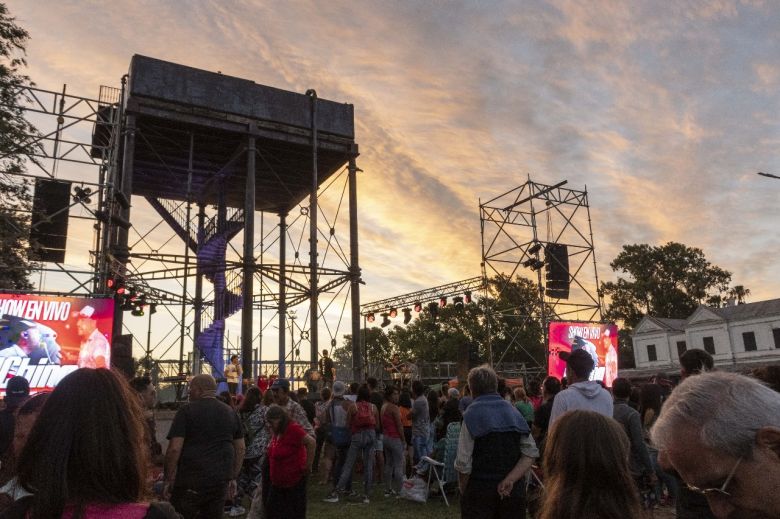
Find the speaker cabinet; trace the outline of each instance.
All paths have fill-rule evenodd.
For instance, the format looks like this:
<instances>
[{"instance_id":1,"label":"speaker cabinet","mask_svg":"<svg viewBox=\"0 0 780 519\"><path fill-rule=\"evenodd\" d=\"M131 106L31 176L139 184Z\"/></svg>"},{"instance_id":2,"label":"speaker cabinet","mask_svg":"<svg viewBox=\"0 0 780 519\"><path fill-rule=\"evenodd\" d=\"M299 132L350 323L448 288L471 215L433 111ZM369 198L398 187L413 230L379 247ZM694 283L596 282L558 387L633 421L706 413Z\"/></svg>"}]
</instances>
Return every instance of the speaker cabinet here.
<instances>
[{"instance_id":1,"label":"speaker cabinet","mask_svg":"<svg viewBox=\"0 0 780 519\"><path fill-rule=\"evenodd\" d=\"M65 253L67 237L71 186L70 182L36 178L31 221L30 241L33 246L30 253L31 258L39 261L61 263L65 261Z\"/></svg>"},{"instance_id":2,"label":"speaker cabinet","mask_svg":"<svg viewBox=\"0 0 780 519\"><path fill-rule=\"evenodd\" d=\"M545 260L546 280L545 291L547 296L557 299L569 299L570 282L568 252L567 246L563 244L550 243L545 246Z\"/></svg>"}]
</instances>

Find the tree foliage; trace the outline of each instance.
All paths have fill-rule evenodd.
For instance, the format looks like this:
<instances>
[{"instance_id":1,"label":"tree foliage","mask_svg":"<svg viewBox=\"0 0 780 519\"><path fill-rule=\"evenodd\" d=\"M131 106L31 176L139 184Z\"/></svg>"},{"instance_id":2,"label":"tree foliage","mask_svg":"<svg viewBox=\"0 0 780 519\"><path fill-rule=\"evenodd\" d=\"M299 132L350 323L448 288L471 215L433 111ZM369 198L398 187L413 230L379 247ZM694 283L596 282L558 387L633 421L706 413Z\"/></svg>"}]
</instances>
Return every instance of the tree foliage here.
<instances>
[{"instance_id":1,"label":"tree foliage","mask_svg":"<svg viewBox=\"0 0 780 519\"><path fill-rule=\"evenodd\" d=\"M730 289L731 273L710 263L700 249L673 242L658 246L644 244L624 245L622 250L610 264L612 270L618 273L617 281L602 283L601 291L610 301L606 314L607 319L621 323L624 330L621 334L621 366L624 361L633 360L633 352L630 342L630 333L645 314L666 318L686 319L701 303L718 306L725 296L732 294L743 301L750 291L741 285Z\"/></svg>"},{"instance_id":2,"label":"tree foliage","mask_svg":"<svg viewBox=\"0 0 780 519\"><path fill-rule=\"evenodd\" d=\"M395 354L404 359L428 362L454 362L458 360L462 347L467 346L473 360L488 360L488 337L492 345L494 361L521 362L543 365L545 354L538 302L538 286L533 281L519 277L512 279L497 277L489 281L489 296L461 306L451 304L437 309L435 317L426 306L409 324L404 326L396 325L386 331L378 326L366 329L366 345L370 364L386 364ZM347 335L343 346L334 352L334 359L347 365L351 363L351 336Z\"/></svg>"},{"instance_id":3,"label":"tree foliage","mask_svg":"<svg viewBox=\"0 0 780 519\"><path fill-rule=\"evenodd\" d=\"M20 89L30 83L30 78L21 72L26 65L24 54L29 35L24 29L17 25L4 4L0 3L0 289L31 289L32 285L28 278L34 264L28 258L29 215L32 201L29 183L18 175L25 172L25 159L35 146L28 137L37 133L35 129L25 118L20 102L24 95Z\"/></svg>"}]
</instances>

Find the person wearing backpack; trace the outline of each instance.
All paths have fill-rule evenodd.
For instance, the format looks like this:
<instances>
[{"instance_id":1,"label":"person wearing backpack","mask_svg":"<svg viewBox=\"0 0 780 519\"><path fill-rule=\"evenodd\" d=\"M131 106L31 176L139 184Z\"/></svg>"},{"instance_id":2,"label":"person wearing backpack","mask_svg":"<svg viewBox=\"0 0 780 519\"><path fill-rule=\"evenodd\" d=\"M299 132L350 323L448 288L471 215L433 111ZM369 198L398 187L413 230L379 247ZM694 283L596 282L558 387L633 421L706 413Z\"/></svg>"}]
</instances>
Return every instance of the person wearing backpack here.
<instances>
[{"instance_id":1,"label":"person wearing backpack","mask_svg":"<svg viewBox=\"0 0 780 519\"><path fill-rule=\"evenodd\" d=\"M350 405L347 412L348 421L352 435L347 457L334 491L324 501L335 503L339 501L339 494L344 492L351 477L358 454L362 454L364 483L364 495L362 501L365 505L370 502L369 497L373 479L373 454L377 431L380 430L379 412L375 405L371 403L371 392L366 384L359 386L356 403Z\"/></svg>"},{"instance_id":2,"label":"person wearing backpack","mask_svg":"<svg viewBox=\"0 0 780 519\"><path fill-rule=\"evenodd\" d=\"M336 381L333 385L331 399L327 405L322 426L325 430L326 443L332 446L333 456L331 473L329 477L335 484L339 481L343 467L347 457L351 440L351 434L347 417L351 402L345 399L346 385L341 381Z\"/></svg>"}]
</instances>

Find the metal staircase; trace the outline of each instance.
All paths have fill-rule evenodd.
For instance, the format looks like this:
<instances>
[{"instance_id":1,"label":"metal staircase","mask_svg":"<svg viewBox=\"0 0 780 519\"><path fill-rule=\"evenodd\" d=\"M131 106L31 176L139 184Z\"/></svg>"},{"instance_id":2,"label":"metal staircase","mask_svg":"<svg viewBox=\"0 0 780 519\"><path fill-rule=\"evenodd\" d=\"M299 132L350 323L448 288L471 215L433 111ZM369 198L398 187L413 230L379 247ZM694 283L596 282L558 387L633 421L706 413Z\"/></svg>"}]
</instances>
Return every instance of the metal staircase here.
<instances>
[{"instance_id":1,"label":"metal staircase","mask_svg":"<svg viewBox=\"0 0 780 519\"><path fill-rule=\"evenodd\" d=\"M216 378L224 378L224 350L225 320L243 308L243 277L240 269L227 270L226 255L228 244L244 227L244 209L230 208L208 219L200 236L197 230L187 233L186 205L170 200L145 197L151 205L197 256L197 271L213 284L214 300L209 302L205 302L200 316L201 332L194 340L202 358L211 365L212 373Z\"/></svg>"}]
</instances>

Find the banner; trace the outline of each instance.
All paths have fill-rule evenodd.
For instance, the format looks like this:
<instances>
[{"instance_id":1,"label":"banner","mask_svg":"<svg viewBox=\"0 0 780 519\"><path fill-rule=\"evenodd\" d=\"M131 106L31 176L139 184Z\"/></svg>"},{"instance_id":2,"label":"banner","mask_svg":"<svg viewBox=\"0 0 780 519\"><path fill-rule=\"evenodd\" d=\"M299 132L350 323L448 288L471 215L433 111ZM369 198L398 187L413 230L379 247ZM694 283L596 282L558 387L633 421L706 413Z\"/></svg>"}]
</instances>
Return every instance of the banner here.
<instances>
[{"instance_id":1,"label":"banner","mask_svg":"<svg viewBox=\"0 0 780 519\"><path fill-rule=\"evenodd\" d=\"M606 387L611 387L614 380L618 375L618 327L614 324L607 324L588 322L565 322L555 321L549 323L548 350L548 375L556 377L560 379L566 376L566 362L559 357L560 353L583 349L593 357L595 367L591 375L590 380L602 381Z\"/></svg>"},{"instance_id":2,"label":"banner","mask_svg":"<svg viewBox=\"0 0 780 519\"><path fill-rule=\"evenodd\" d=\"M22 376L28 380L32 393L53 388L63 377L80 367L110 367L111 333L113 325L114 300L109 298L81 298L8 294L0 294L0 395L4 395L8 379L16 375Z\"/></svg>"}]
</instances>

